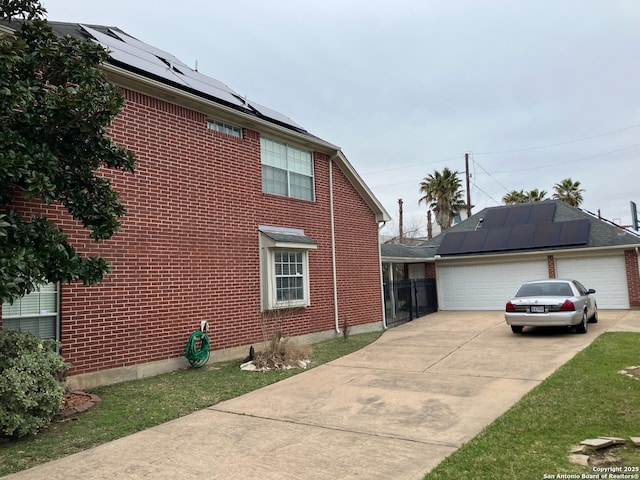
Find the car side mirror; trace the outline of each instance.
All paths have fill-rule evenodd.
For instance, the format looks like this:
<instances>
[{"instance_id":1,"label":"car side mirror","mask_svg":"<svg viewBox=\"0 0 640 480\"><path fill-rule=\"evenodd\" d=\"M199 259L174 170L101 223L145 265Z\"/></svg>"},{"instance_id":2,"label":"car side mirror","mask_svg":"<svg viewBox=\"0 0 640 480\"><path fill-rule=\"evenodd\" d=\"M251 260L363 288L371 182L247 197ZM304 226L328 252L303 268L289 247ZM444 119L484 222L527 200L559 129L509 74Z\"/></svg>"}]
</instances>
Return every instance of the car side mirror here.
<instances>
[{"instance_id":1,"label":"car side mirror","mask_svg":"<svg viewBox=\"0 0 640 480\"><path fill-rule=\"evenodd\" d=\"M589 289L588 290L588 294L595 294L596 292L596 290L592 288L591 288Z\"/></svg>"}]
</instances>

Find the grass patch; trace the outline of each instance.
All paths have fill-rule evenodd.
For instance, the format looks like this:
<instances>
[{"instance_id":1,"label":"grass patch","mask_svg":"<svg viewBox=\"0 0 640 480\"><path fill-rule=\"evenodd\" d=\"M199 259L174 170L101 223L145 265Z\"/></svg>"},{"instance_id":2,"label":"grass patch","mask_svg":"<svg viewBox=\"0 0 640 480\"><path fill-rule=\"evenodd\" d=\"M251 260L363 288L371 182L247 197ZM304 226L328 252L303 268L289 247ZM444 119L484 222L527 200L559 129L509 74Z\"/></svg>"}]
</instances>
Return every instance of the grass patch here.
<instances>
[{"instance_id":1,"label":"grass patch","mask_svg":"<svg viewBox=\"0 0 640 480\"><path fill-rule=\"evenodd\" d=\"M640 436L640 378L631 378L618 372L624 368L640 364L640 333L605 333L525 396L511 409L486 428L477 436L447 458L423 479L432 480L461 478L476 479L541 479L560 474L570 475L597 474L592 467L583 467L570 464L568 458L570 448L585 439L600 436L612 436L626 438ZM609 449L617 458L611 466L640 467L640 448L628 445Z\"/></svg>"},{"instance_id":2,"label":"grass patch","mask_svg":"<svg viewBox=\"0 0 640 480\"><path fill-rule=\"evenodd\" d=\"M101 398L101 403L88 411L66 420L54 423L37 435L14 441L0 441L0 476L29 468L65 456L72 454L174 419L276 382L305 371L299 369L262 372L247 372L239 370L240 360L218 364L213 364L197 369L181 370L153 377L103 387L90 391ZM362 348L377 339L383 332L371 332L314 344L310 368L323 364Z\"/></svg>"}]
</instances>

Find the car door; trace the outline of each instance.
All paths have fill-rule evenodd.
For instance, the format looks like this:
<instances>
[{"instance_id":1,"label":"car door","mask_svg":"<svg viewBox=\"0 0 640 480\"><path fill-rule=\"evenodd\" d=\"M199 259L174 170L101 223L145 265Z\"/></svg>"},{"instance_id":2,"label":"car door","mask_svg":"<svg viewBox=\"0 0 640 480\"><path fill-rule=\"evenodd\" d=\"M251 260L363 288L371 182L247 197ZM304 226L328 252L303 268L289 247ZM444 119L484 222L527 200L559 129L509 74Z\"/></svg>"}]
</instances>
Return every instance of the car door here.
<instances>
[{"instance_id":1,"label":"car door","mask_svg":"<svg viewBox=\"0 0 640 480\"><path fill-rule=\"evenodd\" d=\"M587 309L587 317L590 318L594 315L594 299L590 295L588 289L578 281L574 281L574 284L578 291L581 299L584 299Z\"/></svg>"}]
</instances>

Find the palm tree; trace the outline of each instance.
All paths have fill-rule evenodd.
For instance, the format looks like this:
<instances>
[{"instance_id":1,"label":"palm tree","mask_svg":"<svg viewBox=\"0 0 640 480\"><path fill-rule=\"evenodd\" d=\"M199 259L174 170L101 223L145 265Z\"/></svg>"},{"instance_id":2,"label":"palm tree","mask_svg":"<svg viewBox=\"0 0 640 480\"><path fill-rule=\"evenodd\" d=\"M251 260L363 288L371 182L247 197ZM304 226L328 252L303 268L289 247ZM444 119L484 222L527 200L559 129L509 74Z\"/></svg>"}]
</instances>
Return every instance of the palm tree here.
<instances>
[{"instance_id":1,"label":"palm tree","mask_svg":"<svg viewBox=\"0 0 640 480\"><path fill-rule=\"evenodd\" d=\"M580 181L573 182L571 178L567 178L554 185L555 192L552 198L561 200L575 207L579 207L583 200L582 194L584 190L580 188Z\"/></svg>"},{"instance_id":2,"label":"palm tree","mask_svg":"<svg viewBox=\"0 0 640 480\"><path fill-rule=\"evenodd\" d=\"M526 201L529 202L538 202L542 201L546 199L547 192L543 190L539 191L538 189L533 189L525 194L526 196Z\"/></svg>"},{"instance_id":3,"label":"palm tree","mask_svg":"<svg viewBox=\"0 0 640 480\"><path fill-rule=\"evenodd\" d=\"M523 203L527 202L527 197L523 190L518 191L514 190L503 196L502 200L505 205Z\"/></svg>"},{"instance_id":4,"label":"palm tree","mask_svg":"<svg viewBox=\"0 0 640 480\"><path fill-rule=\"evenodd\" d=\"M458 176L458 171L453 172L449 168L445 167L442 172L436 171L424 178L420 185L419 192L424 195L419 199L419 204L424 201L434 213L436 222L440 227L442 232L450 228L454 216L467 206L463 198L462 183Z\"/></svg>"}]
</instances>

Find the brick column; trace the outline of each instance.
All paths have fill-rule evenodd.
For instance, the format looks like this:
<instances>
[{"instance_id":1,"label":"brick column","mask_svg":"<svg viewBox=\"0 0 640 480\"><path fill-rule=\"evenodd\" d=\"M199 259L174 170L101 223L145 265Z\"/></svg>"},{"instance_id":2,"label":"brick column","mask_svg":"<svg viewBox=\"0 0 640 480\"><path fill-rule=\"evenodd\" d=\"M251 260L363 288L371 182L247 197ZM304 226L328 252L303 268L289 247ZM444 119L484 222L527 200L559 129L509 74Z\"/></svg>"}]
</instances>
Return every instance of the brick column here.
<instances>
[{"instance_id":1,"label":"brick column","mask_svg":"<svg viewBox=\"0 0 640 480\"><path fill-rule=\"evenodd\" d=\"M627 281L629 300L630 308L640 308L640 279L637 250L633 249L631 250L625 250L625 266Z\"/></svg>"},{"instance_id":2,"label":"brick column","mask_svg":"<svg viewBox=\"0 0 640 480\"><path fill-rule=\"evenodd\" d=\"M547 259L548 267L548 272L549 278L556 278L556 269L555 260L553 255L548 255Z\"/></svg>"}]
</instances>

